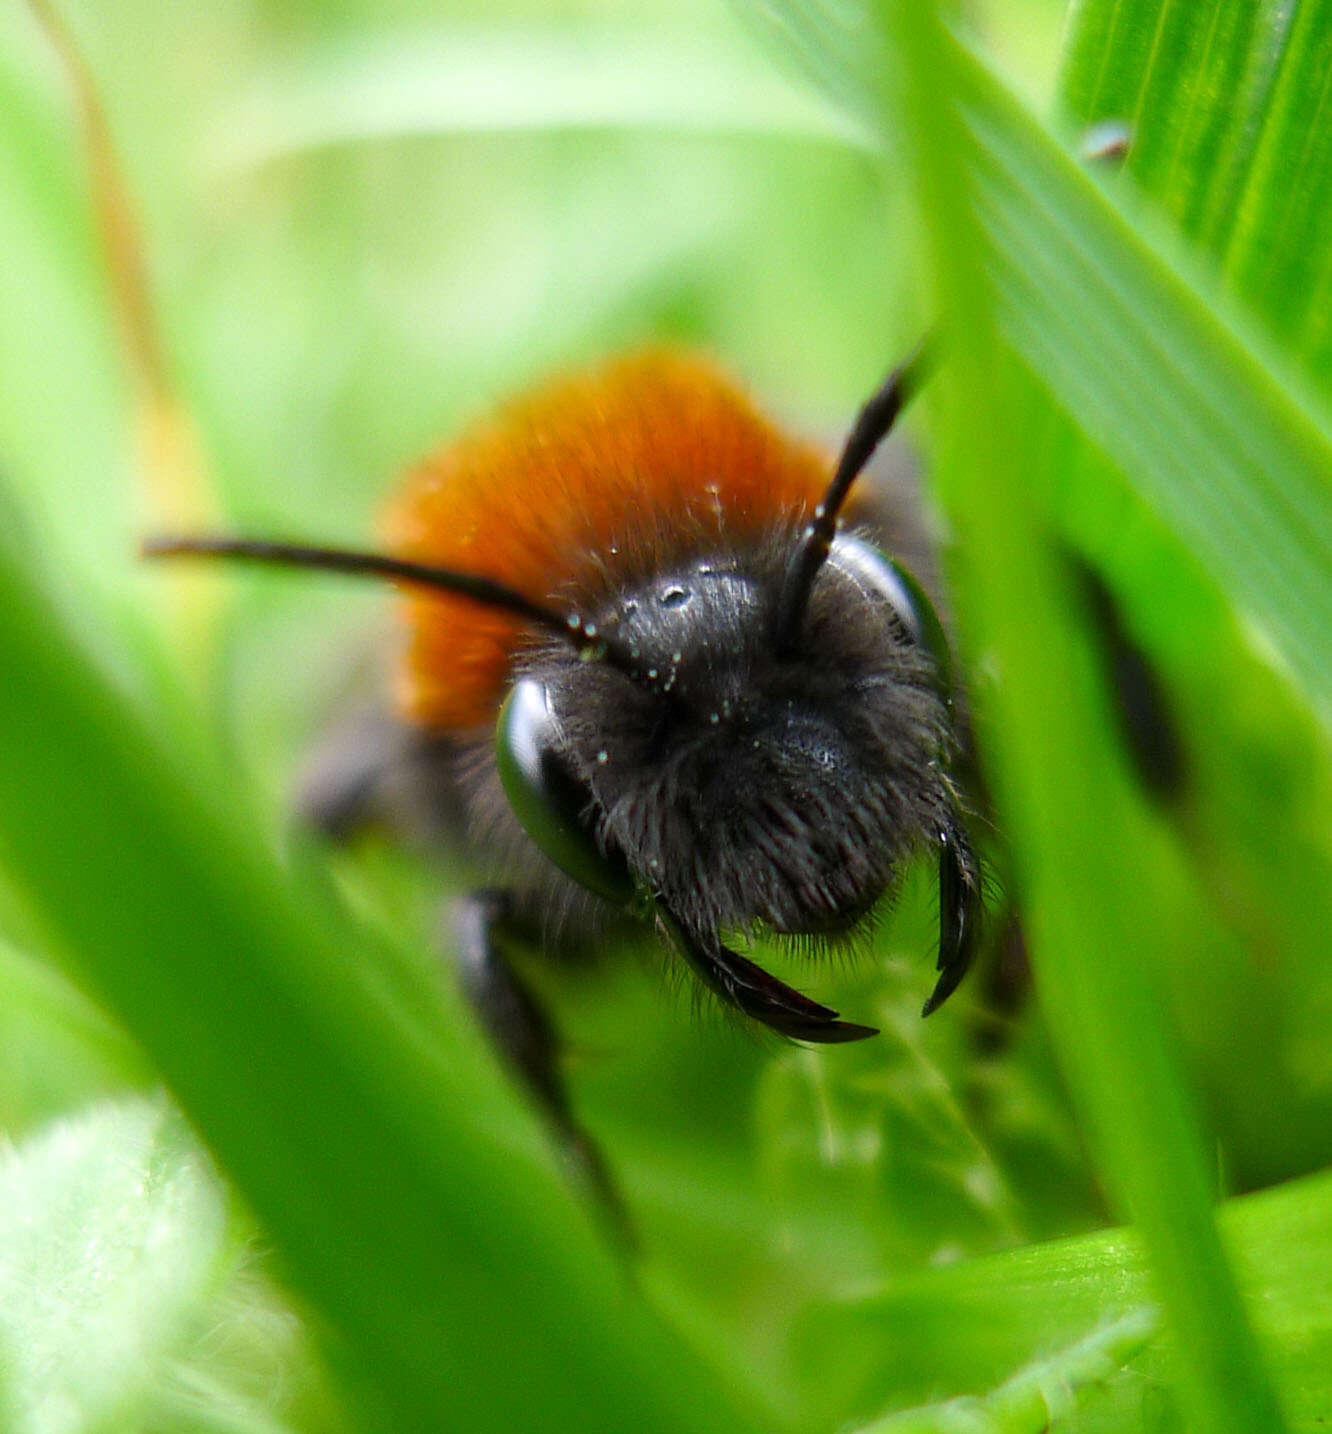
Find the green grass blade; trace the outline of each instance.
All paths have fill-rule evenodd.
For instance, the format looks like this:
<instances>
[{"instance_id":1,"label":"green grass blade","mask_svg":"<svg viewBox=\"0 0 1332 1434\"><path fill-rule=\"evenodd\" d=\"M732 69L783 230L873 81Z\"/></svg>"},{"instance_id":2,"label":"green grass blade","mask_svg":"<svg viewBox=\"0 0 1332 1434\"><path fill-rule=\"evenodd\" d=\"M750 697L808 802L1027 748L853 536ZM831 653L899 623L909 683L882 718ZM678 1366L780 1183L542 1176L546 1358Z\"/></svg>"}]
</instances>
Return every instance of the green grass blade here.
<instances>
[{"instance_id":1,"label":"green grass blade","mask_svg":"<svg viewBox=\"0 0 1332 1434\"><path fill-rule=\"evenodd\" d=\"M158 751L142 714L88 662L11 542L0 551L0 862L47 938L145 1047L266 1227L292 1283L335 1333L334 1357L395 1428L734 1429L742 1423L719 1384L644 1309L576 1203L461 1016L415 1012L387 995L370 939L257 849L241 795L206 772L183 775Z\"/></svg>"},{"instance_id":2,"label":"green grass blade","mask_svg":"<svg viewBox=\"0 0 1332 1434\"><path fill-rule=\"evenodd\" d=\"M1057 1419L1066 1430L1079 1408L1142 1353L1157 1330L1157 1317L1150 1306L1132 1311L1022 1368L991 1393L897 1413L866 1426L861 1434L1047 1434Z\"/></svg>"},{"instance_id":3,"label":"green grass blade","mask_svg":"<svg viewBox=\"0 0 1332 1434\"><path fill-rule=\"evenodd\" d=\"M1185 232L1208 247L1217 248L1231 229L1275 82L1281 70L1282 42L1291 22L1288 8L1265 0L1233 0L1206 6L1162 3L1158 0L1087 0L1074 6L1060 82L1062 103L1075 122L1088 125L1104 120L1126 124L1131 142L1125 168L1166 207Z\"/></svg>"},{"instance_id":4,"label":"green grass blade","mask_svg":"<svg viewBox=\"0 0 1332 1434\"><path fill-rule=\"evenodd\" d=\"M985 166L996 150L987 121L1004 116L1033 168L1053 161L1019 116L948 42L933 13L905 1L881 6L882 49L900 68L901 84L884 86L884 129L899 124L915 161L939 295L950 333L949 361L940 380L949 404L940 487L957 534L961 614L1002 674L992 700L1000 814L1010 837L1042 996L1064 1063L1090 1124L1106 1178L1144 1231L1169 1319L1179 1337L1180 1398L1200 1429L1252 1432L1282 1427L1273 1397L1212 1224L1202 1145L1151 977L1161 939L1141 897L1139 815L1116 762L1098 685L1045 539L1045 526L1012 443L1014 397L995 339L999 322L1030 319L1033 297L1007 294L994 229L983 220L1004 202L1019 214L1030 191L1008 192ZM1048 176L1040 197L1054 207L1067 202L1069 189ZM1070 325L1087 324L1074 296L1062 294ZM1063 249L1047 232L1035 240L1038 251ZM953 94L969 125L949 106Z\"/></svg>"},{"instance_id":5,"label":"green grass blade","mask_svg":"<svg viewBox=\"0 0 1332 1434\"><path fill-rule=\"evenodd\" d=\"M1110 457L1140 495L1196 555L1243 615L1261 628L1326 724L1332 719L1332 648L1323 638L1332 627L1332 428L1301 385L1238 313L1208 296L1206 281L1162 225L1155 230L1136 207L1100 190L1054 137L1011 96L981 58L947 38L957 75L965 131L974 145L977 207L1003 335L1084 433ZM819 59L817 15L785 27L800 39L799 59L813 75L855 52L855 26L839 26ZM848 101L859 116L871 111L861 67L861 84ZM807 5L782 4L778 17L806 14Z\"/></svg>"},{"instance_id":6,"label":"green grass blade","mask_svg":"<svg viewBox=\"0 0 1332 1434\"><path fill-rule=\"evenodd\" d=\"M1114 460L1144 498L1198 556L1239 608L1264 628L1326 721L1332 709L1332 652L1322 637L1332 619L1332 498L1332 444L1322 418L1298 400L1299 387L1267 361L1238 324L1217 311L1170 258L1166 240L1155 246L1098 195L1089 179L974 61L961 63L964 111L976 148L978 206L990 250L1004 333L1083 431Z\"/></svg>"},{"instance_id":7,"label":"green grass blade","mask_svg":"<svg viewBox=\"0 0 1332 1434\"><path fill-rule=\"evenodd\" d=\"M863 1421L882 1408L954 1396L978 1396L1053 1350L1067 1350L1074 1332L1106 1332L1112 1322L1151 1303L1154 1297L1145 1251L1135 1234L1107 1230L1090 1236L1042 1244L909 1276L872 1295L811 1313L799 1333L794 1353L804 1378L819 1383L819 1352L832 1344L863 1353L840 1398ZM1327 1370L1332 1364L1332 1288L1325 1274L1332 1265L1332 1176L1320 1175L1227 1203L1219 1212L1219 1225L1286 1396L1292 1428L1315 1431L1327 1415ZM1105 1419L1091 1426L1101 1430L1156 1428L1161 1419L1160 1382L1170 1368L1168 1340L1162 1336L1108 1392ZM1055 1427L1073 1434L1084 1426L1073 1418Z\"/></svg>"},{"instance_id":8,"label":"green grass blade","mask_svg":"<svg viewBox=\"0 0 1332 1434\"><path fill-rule=\"evenodd\" d=\"M1330 920L1329 846L1320 834L1294 852L1283 834L1321 831L1322 788L1330 771L1323 738L1311 747L1290 739L1300 720L1284 694L1245 657L1243 644L1168 540L1118 520L1113 495L1125 485L1085 436L1067 423L1060 444L1040 451L1032 476L1055 496L1061 523L1135 611L1136 629L1167 676L1190 756L1191 789L1176 817L1179 849L1213 914L1223 912L1233 934L1206 942L1213 952L1234 951L1198 965L1179 1006L1191 1046L1205 1067L1207 1084L1228 1115L1245 1106L1256 1140L1236 1139L1236 1122L1220 1117L1228 1169L1241 1186L1326 1164L1328 1148L1295 1133L1329 1128L1324 1095L1298 1080L1283 1093L1261 1087L1269 1074L1280 1084L1299 1064L1300 1027L1313 1030L1326 986L1325 934ZM1112 191L1141 211L1135 186L1150 195L1152 224L1167 216L1214 271L1204 274L1204 287L1237 290L1279 336L1291 361L1301 357L1296 327L1322 321L1329 302L1309 268L1327 263L1326 247L1307 242L1309 220L1328 213L1328 166L1317 162L1317 111L1325 74L1312 41L1328 27L1326 5L1291 7L1240 0L1209 6L1091 0L1076 7L1063 76L1063 109L1078 127L1113 118L1127 123L1133 138L1125 164L1131 184L1116 180ZM1261 245L1251 247L1241 231L1257 214L1270 217ZM1230 1028L1212 1054L1202 1051L1195 1034ZM1258 267L1248 282L1233 270L1241 252ZM1258 724L1271 734L1258 749L1249 737ZM1247 1059L1238 1055L1248 1032L1256 1040ZM1294 1136L1283 1158L1274 1147L1288 1135ZM1284 122L1291 113L1301 114L1305 129ZM1227 988L1228 963L1241 983ZM1311 820L1298 813L1309 795Z\"/></svg>"},{"instance_id":9,"label":"green grass blade","mask_svg":"<svg viewBox=\"0 0 1332 1434\"><path fill-rule=\"evenodd\" d=\"M1259 140L1225 253L1226 273L1246 299L1264 314L1285 343L1304 358L1325 389L1332 374L1332 257L1327 244L1328 225L1332 220L1332 125L1329 121L1328 73L1332 62L1332 6L1325 1L1296 6L1263 118Z\"/></svg>"},{"instance_id":10,"label":"green grass blade","mask_svg":"<svg viewBox=\"0 0 1332 1434\"><path fill-rule=\"evenodd\" d=\"M1074 12L1063 77L1063 107L1078 126L1117 116L1129 122L1133 138L1125 166L1132 183L1177 224L1194 249L1217 267L1208 282L1236 293L1325 390L1328 374L1317 340L1332 321L1331 255L1322 239L1332 218L1332 180L1324 106L1332 8L1320 0L1297 7L1242 0L1208 6L1161 4L1156 0L1086 0ZM1212 805L1209 820L1190 824L1183 840L1216 908L1224 908L1249 952L1272 951L1271 963L1247 962L1258 980L1250 997L1233 999L1231 1007L1256 1032L1267 1009L1278 1016L1264 1040L1267 1058L1213 1062L1214 1080L1258 1094L1254 1071L1282 1074L1298 1062L1295 1031L1320 1004L1327 980L1326 931L1331 921L1327 844L1304 845L1298 856L1272 832L1320 831L1319 818L1307 823L1294 809L1327 779L1327 756L1297 749L1288 739L1270 747L1275 762L1288 764L1289 781L1272 783L1270 767L1243 738L1245 705L1278 729L1281 695L1237 671L1223 678L1216 660L1217 697L1190 736L1196 778L1229 801ZM1327 1130L1326 1108L1316 1111L1307 1086L1284 1097L1266 1091L1253 1108L1286 1112L1269 1130L1293 1133L1306 1114ZM1074 434L1049 479L1063 491L1094 486L1084 469L1102 460ZM1131 591L1124 543L1083 524L1086 546ZM1243 902L1228 903L1225 895L1239 884L1250 893ZM1136 600L1143 613L1156 594L1144 592ZM1248 850L1238 867L1222 853ZM1326 1148L1307 1164L1327 1163Z\"/></svg>"},{"instance_id":11,"label":"green grass blade","mask_svg":"<svg viewBox=\"0 0 1332 1434\"><path fill-rule=\"evenodd\" d=\"M1174 216L1191 239L1222 261L1228 282L1263 316L1288 350L1303 358L1323 385L1332 377L1332 257L1325 240L1332 214L1332 126L1328 122L1327 70L1332 60L1332 4L1319 0L1293 7L1257 0L1202 6L1162 5L1156 0L1091 0L1079 7L1070 39L1063 86L1065 107L1082 123L1110 116L1129 118L1135 135L1126 166L1137 182Z\"/></svg>"}]
</instances>

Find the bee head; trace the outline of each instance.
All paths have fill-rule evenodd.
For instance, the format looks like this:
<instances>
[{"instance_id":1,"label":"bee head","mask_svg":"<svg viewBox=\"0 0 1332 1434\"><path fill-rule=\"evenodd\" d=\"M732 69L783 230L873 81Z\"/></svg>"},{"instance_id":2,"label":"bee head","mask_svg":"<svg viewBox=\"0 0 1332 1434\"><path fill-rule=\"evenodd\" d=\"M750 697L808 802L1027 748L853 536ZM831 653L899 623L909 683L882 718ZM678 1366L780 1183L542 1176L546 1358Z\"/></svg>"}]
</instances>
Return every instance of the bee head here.
<instances>
[{"instance_id":1,"label":"bee head","mask_svg":"<svg viewBox=\"0 0 1332 1434\"><path fill-rule=\"evenodd\" d=\"M843 938L863 923L909 857L925 850L958 861L968 891L974 875L947 769L954 745L946 643L928 598L898 565L855 534L838 534L811 590L796 640L782 648L773 635L792 543L780 534L762 551L704 555L614 595L596 612L595 625L620 653L617 664L580 660L565 645L549 644L532 655L500 725L501 770L519 818L565 871L612 900L646 902L662 912L676 941L718 960L739 960L721 944L725 933L765 932L819 943ZM515 736L529 749L526 779L512 759ZM793 1034L830 1040L803 1027Z\"/></svg>"},{"instance_id":2,"label":"bee head","mask_svg":"<svg viewBox=\"0 0 1332 1434\"><path fill-rule=\"evenodd\" d=\"M792 936L838 936L864 919L906 856L934 842L952 806L945 776L952 736L935 658L916 641L890 581L868 584L840 559L842 550L892 577L887 561L854 539L840 539L815 591L799 640L784 653L770 639L780 566L726 555L704 558L623 594L597 621L635 659L632 674L551 652L545 681L565 761L589 799L584 817L604 851L619 852L636 885L660 898L691 933L764 930Z\"/></svg>"}]
</instances>

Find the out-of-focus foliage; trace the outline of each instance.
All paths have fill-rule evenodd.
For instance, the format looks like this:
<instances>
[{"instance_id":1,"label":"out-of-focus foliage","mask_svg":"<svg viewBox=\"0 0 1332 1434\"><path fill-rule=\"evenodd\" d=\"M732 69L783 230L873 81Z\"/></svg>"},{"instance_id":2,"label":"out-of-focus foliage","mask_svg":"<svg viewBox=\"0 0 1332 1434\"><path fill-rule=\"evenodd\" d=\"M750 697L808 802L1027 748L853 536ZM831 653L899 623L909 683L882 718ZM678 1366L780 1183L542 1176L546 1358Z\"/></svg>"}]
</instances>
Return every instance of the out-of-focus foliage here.
<instances>
[{"instance_id":1,"label":"out-of-focus foliage","mask_svg":"<svg viewBox=\"0 0 1332 1434\"><path fill-rule=\"evenodd\" d=\"M0 1167L0 1340L6 1353L6 1380L0 1408L5 1429L63 1431L122 1427L204 1433L241 1430L261 1434L285 1427L273 1414L276 1395L322 1428L309 1388L310 1356L300 1323L248 1267L253 1257L226 1208L227 1198L182 1121L163 1101L130 1100L92 1104L77 1118L57 1122L8 1151Z\"/></svg>"},{"instance_id":2,"label":"out-of-focus foliage","mask_svg":"<svg viewBox=\"0 0 1332 1434\"><path fill-rule=\"evenodd\" d=\"M796 1342L798 1369L835 1406L865 1420L878 1407L935 1399L941 1389L994 1390L979 1407L967 1400L951 1410L924 1407L906 1429L1039 1430L1029 1411L1039 1389L1066 1399L1053 1426L1100 1431L1178 1428L1170 1406L1168 1344L1155 1336L1153 1294L1142 1249L1133 1237L1109 1230L1095 1235L1028 1247L911 1276L877 1292L810 1312ZM1332 1354L1332 1304L1325 1275L1332 1252L1332 1218L1328 1175L1319 1175L1234 1201L1221 1213L1222 1230L1267 1348L1291 1427L1315 1429L1326 1418L1326 1367ZM834 1392L826 1388L824 1352L831 1345L860 1353L843 1361L832 1377L840 1382Z\"/></svg>"},{"instance_id":3,"label":"out-of-focus foliage","mask_svg":"<svg viewBox=\"0 0 1332 1434\"><path fill-rule=\"evenodd\" d=\"M1328 126L1320 120L1326 5L1085 0L1075 8L1056 86L1057 3L992 0L901 95L865 58L904 53L902 7L787 0L753 7L547 4L91 5L73 0L62 12L100 90L140 222L168 381L199 459L188 494L161 483L163 423L128 378L64 74L25 10L0 13L0 461L7 503L0 638L1 1119L12 1140L0 1259L32 1296L0 1302L0 1397L15 1429L321 1429L371 1423L522 1427L1000 1429L1178 1429L1171 1322L1201 1299L1160 1256L1171 1237L1225 1290L1225 1269L1190 1190L1199 1151L1152 1093L1195 1087L1220 1195L1327 1166L1332 1110L1327 606L1332 587L1326 424ZM862 1047L776 1049L693 1009L652 953L612 953L588 971L533 969L570 1038L575 1099L605 1147L642 1232L636 1286L626 1292L436 973L436 901L468 876L369 839L353 852L312 853L282 837L290 775L330 707L376 677L388 616L382 595L301 579L144 577L131 556L173 496L238 528L364 543L393 472L495 398L539 373L650 339L710 347L787 418L829 434L937 314L930 259L982 277L996 334L986 442L1021 480L1016 530L1053 535L1101 571L1132 638L1159 670L1187 757L1187 785L1163 805L1134 794L1112 717L1047 764L1116 795L1105 809L1051 808L1086 851L1103 830L1107 867L1077 870L1092 909L1041 918L1062 896L1049 849L989 839L996 930L1014 902L1035 911L1040 1007L1011 952L922 1025L933 933L929 874L913 874L862 963L783 973L885 1032ZM1317 1178L1237 1203L1222 1230L1290 1426L1331 1418L1328 1182ZM1006 832L1032 833L1004 681L1054 684L1039 706L1096 708L1095 634L1068 597L1087 693L1057 687L1058 641L987 580L958 572L962 642ZM974 553L987 473L951 469L962 449L943 402L910 435L939 472L960 566ZM1156 1180L1163 1203L1144 1224L1155 1284L1133 1239L1104 1228ZM165 1108L126 1096L162 1076L219 1159L220 1176ZM1076 159L1085 125L1127 122L1125 165ZM1151 960L1142 994L1077 975L1081 934L1120 982ZM910 155L953 123L959 141L924 178ZM1228 1324L1217 1337L1261 1387L1262 1364ZM976 209L952 238L937 224L951 193ZM286 1279L323 1355L259 1271ZM1005 89L999 71L1054 120L1053 138ZM1132 911L1096 906L1131 881ZM940 382L961 394L977 354ZM307 869L332 867L340 902ZM936 131L930 105L959 102Z\"/></svg>"}]
</instances>

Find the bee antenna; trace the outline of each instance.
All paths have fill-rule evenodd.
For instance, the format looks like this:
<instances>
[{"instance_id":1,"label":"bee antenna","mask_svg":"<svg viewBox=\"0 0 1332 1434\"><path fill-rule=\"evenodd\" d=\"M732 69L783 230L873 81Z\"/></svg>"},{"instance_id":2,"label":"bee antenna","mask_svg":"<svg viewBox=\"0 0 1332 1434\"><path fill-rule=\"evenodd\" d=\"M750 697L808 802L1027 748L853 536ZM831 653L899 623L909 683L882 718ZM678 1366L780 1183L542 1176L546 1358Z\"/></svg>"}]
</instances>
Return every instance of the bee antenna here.
<instances>
[{"instance_id":1,"label":"bee antenna","mask_svg":"<svg viewBox=\"0 0 1332 1434\"><path fill-rule=\"evenodd\" d=\"M852 487L884 438L888 435L905 405L919 388L929 369L932 347L928 339L921 342L909 357L890 372L880 387L862 407L845 442L834 474L786 567L777 601L774 640L779 656L791 651L817 574L827 560L836 531L838 515Z\"/></svg>"},{"instance_id":2,"label":"bee antenna","mask_svg":"<svg viewBox=\"0 0 1332 1434\"><path fill-rule=\"evenodd\" d=\"M512 613L558 637L629 672L632 659L578 612L563 616L554 609L500 583L484 577L382 555L277 541L205 536L173 536L147 539L141 546L142 557L217 557L317 569L344 574L382 577L438 590Z\"/></svg>"}]
</instances>

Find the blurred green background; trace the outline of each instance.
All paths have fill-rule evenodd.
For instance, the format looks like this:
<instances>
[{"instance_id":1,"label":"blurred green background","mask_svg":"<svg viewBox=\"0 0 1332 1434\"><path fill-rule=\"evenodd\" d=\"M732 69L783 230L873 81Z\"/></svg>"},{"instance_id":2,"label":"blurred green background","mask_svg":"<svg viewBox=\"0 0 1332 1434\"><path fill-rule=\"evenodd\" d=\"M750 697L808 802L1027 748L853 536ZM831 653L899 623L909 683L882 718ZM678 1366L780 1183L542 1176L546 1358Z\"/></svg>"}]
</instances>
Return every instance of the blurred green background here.
<instances>
[{"instance_id":1,"label":"blurred green background","mask_svg":"<svg viewBox=\"0 0 1332 1434\"><path fill-rule=\"evenodd\" d=\"M68 72L25 6L0 12L0 453L11 586L0 642L0 1130L0 1427L20 1430L462 1428L525 1428L1041 1429L1314 1428L1332 1413L1332 1189L1309 1176L1332 1161L1332 847L1326 627L1301 592L1332 592L1325 468L1328 165L1319 96L1327 6L1087 4L1002 0L967 7L959 56L894 4L553 3L171 6L73 1L59 8L101 96L135 216L171 413L149 413L100 242ZM996 946L1017 903L1036 931L1036 987L1002 951L928 1024L917 1017L932 958L932 879L913 874L866 958L805 983L884 1035L844 1050L782 1048L734 1030L645 952L612 952L591 972L534 971L571 1040L574 1096L621 1180L643 1238L630 1291L441 981L434 949L437 903L467 871L369 838L350 851L316 851L287 818L291 778L321 724L365 681L392 619L383 594L316 579L145 574L133 558L142 534L184 522L363 545L402 466L524 382L647 340L705 347L796 427L830 435L942 309L996 351L969 391L963 339L953 404L1008 437L991 452L942 397L908 426L937 481L985 764L1001 801L989 847ZM987 463L1054 552L1077 550L1105 576L1131 638L1158 668L1189 759L1185 790L1163 804L1133 789L1104 689L1083 745L1020 744L1010 713L1047 631L984 585ZM1128 168L1059 166L1096 118L1134 121ZM1225 1242L1260 1336L1249 1345L1195 1182L1220 1199L1283 1186L1225 1211ZM1096 973L1111 948L1148 1014L1140 1024L1076 966L1083 937ZM1190 494L1219 449L1253 482L1252 507ZM1108 795L1041 822L1032 767ZM1061 928L1058 829L1091 853ZM1186 1334L1219 1290L1212 1365ZM1095 664L1095 631L1054 578L1082 647ZM967 144L932 124L956 96ZM971 183L978 227L947 205ZM1076 709L1049 639L1052 691ZM1148 1252L1110 1226L1139 1216Z\"/></svg>"}]
</instances>

